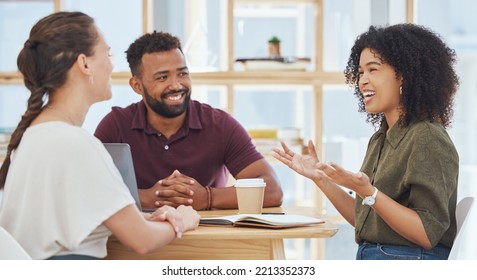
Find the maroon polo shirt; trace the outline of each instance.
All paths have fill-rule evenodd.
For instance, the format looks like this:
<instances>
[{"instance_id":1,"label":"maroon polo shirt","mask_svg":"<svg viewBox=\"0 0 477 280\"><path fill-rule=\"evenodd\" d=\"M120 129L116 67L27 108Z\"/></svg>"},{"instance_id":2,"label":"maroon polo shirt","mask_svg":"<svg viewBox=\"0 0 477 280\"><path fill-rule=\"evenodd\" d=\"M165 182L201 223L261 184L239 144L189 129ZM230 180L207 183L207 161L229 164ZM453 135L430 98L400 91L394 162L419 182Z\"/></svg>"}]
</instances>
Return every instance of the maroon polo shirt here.
<instances>
[{"instance_id":1,"label":"maroon polo shirt","mask_svg":"<svg viewBox=\"0 0 477 280\"><path fill-rule=\"evenodd\" d=\"M172 135L170 139L166 139L161 133L150 126L146 119L146 108L143 102L134 103L125 108L113 107L111 112L105 116L96 129L95 136L105 143L128 143L131 147L138 187L142 189L149 188L159 180L167 177L176 169L182 173L197 180L202 186L221 187L226 186L229 171L234 177L247 166L263 157L256 149L245 129L233 118L226 112L198 102L191 100L186 115L185 122L176 134Z\"/></svg>"}]
</instances>

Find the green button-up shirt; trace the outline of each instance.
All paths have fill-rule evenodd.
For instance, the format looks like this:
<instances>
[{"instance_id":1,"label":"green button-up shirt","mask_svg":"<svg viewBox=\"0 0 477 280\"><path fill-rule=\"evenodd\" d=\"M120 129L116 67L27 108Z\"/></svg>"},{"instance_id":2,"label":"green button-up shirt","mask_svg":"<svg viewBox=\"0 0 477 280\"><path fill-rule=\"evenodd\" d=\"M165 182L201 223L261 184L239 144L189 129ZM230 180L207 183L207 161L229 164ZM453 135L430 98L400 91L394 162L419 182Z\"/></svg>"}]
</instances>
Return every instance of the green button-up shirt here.
<instances>
[{"instance_id":1,"label":"green button-up shirt","mask_svg":"<svg viewBox=\"0 0 477 280\"><path fill-rule=\"evenodd\" d=\"M368 175L372 184L382 192L399 203L417 212L420 217L432 246L439 243L451 247L456 234L456 224L455 215L458 175L458 155L453 143L442 125L425 121L417 122L405 127L399 127L397 122L386 136L388 127L385 119L380 129L371 137L361 171ZM355 231L355 237L357 244L366 241L376 243L417 246L398 234L381 219L372 208L361 204L362 199L357 196L356 204Z\"/></svg>"}]
</instances>

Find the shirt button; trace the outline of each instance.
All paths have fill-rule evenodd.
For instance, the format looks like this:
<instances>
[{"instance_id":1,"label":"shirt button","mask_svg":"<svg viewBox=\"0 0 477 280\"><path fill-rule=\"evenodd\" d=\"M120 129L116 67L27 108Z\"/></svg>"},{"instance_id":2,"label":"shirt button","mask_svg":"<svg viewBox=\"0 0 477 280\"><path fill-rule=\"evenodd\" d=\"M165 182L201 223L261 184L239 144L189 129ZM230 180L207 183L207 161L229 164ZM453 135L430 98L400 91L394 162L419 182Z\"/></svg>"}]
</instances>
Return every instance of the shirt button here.
<instances>
[{"instance_id":1,"label":"shirt button","mask_svg":"<svg viewBox=\"0 0 477 280\"><path fill-rule=\"evenodd\" d=\"M161 133L157 133L157 137L158 135L159 137L163 135Z\"/></svg>"},{"instance_id":2,"label":"shirt button","mask_svg":"<svg viewBox=\"0 0 477 280\"><path fill-rule=\"evenodd\" d=\"M165 150L168 150L169 148L168 144L167 146L166 144L164 147Z\"/></svg>"}]
</instances>

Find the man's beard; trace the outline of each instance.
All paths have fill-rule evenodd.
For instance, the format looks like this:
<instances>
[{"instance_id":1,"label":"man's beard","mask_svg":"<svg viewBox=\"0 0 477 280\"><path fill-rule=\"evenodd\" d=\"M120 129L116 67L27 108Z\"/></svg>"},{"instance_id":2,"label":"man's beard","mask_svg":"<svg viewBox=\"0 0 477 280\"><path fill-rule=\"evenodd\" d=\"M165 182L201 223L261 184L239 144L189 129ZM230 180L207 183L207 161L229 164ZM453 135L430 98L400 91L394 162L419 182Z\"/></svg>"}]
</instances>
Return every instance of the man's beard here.
<instances>
[{"instance_id":1,"label":"man's beard","mask_svg":"<svg viewBox=\"0 0 477 280\"><path fill-rule=\"evenodd\" d=\"M185 88L177 91L169 91L161 95L161 99L166 96L170 94L180 93L186 95L183 103L176 105L169 105L165 102L160 102L155 99L150 95L144 86L144 91L145 101L150 108L156 113L161 116L167 118L174 118L180 115L186 111L188 107L189 103L191 97L189 88Z\"/></svg>"}]
</instances>

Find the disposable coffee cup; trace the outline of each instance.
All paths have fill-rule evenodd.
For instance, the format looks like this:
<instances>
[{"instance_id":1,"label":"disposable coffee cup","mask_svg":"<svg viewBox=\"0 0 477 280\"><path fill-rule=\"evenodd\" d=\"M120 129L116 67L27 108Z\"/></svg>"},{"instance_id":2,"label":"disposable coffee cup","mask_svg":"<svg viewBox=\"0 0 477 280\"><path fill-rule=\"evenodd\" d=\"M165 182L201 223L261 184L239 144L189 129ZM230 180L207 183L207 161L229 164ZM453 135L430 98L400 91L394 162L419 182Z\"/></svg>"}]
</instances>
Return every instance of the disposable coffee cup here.
<instances>
[{"instance_id":1,"label":"disposable coffee cup","mask_svg":"<svg viewBox=\"0 0 477 280\"><path fill-rule=\"evenodd\" d=\"M264 191L266 184L263 179L259 178L249 178L247 179L236 179L235 186L237 195L238 205L239 214L262 214Z\"/></svg>"}]
</instances>

